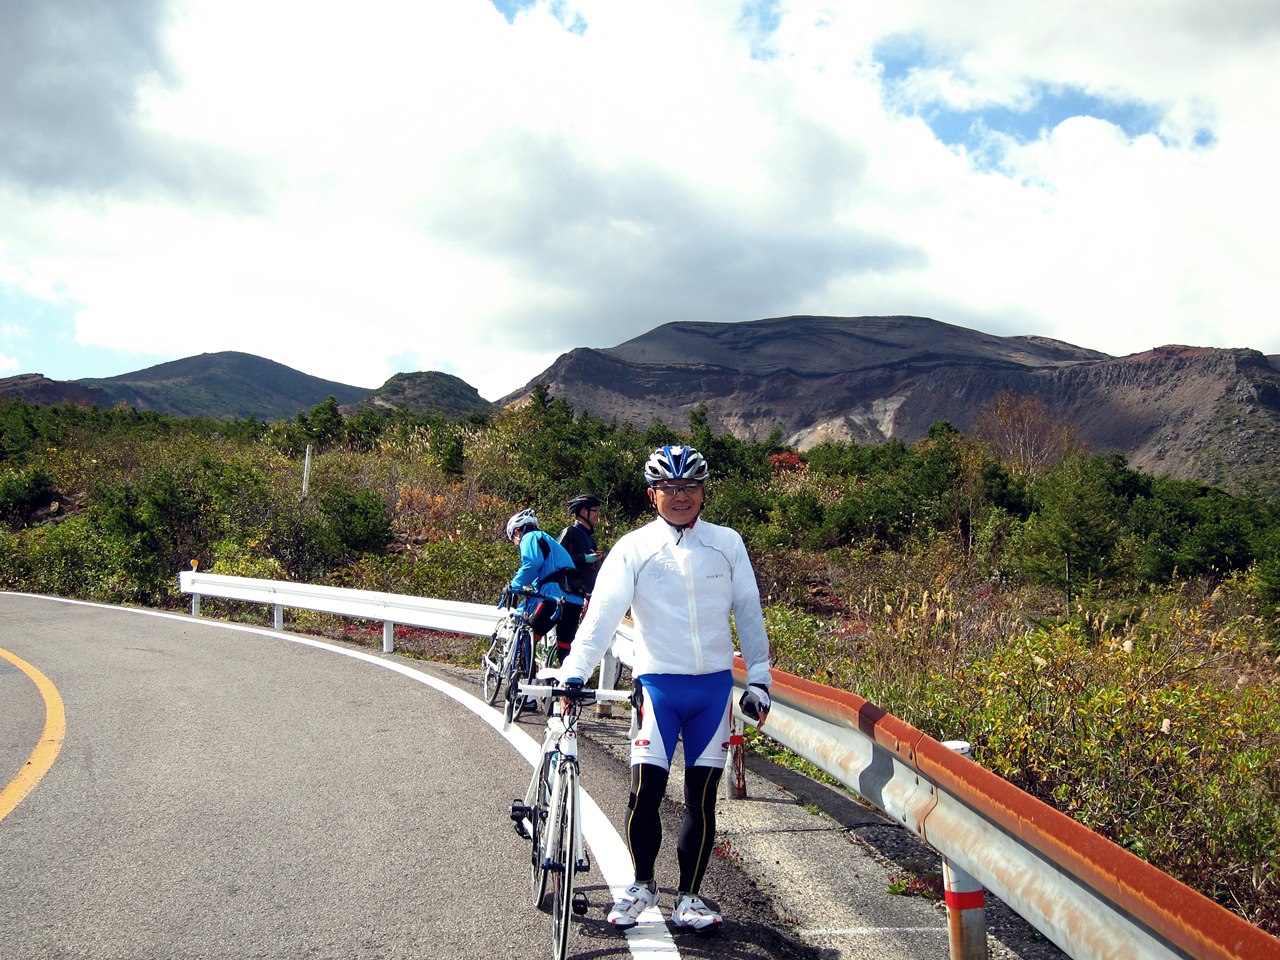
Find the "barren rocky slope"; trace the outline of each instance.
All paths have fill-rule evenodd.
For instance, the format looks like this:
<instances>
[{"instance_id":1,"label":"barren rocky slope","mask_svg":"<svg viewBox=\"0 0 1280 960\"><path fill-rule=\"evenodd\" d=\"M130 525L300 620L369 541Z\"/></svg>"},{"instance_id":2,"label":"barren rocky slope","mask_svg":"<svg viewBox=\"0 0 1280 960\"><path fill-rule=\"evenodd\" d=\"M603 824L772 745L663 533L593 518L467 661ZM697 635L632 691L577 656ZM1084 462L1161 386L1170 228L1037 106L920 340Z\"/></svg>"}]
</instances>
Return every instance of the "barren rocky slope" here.
<instances>
[{"instance_id":1,"label":"barren rocky slope","mask_svg":"<svg viewBox=\"0 0 1280 960\"><path fill-rule=\"evenodd\" d=\"M937 419L969 432L979 411L1005 390L1042 397L1055 415L1074 424L1095 452L1122 451L1136 467L1235 489L1276 490L1280 450L1280 366L1256 350L1169 346L1118 358L1040 337L997 337L919 317L790 317L743 323L673 323L608 350L579 349L566 353L529 385L499 402L517 402L539 381L547 384L552 394L569 398L576 408L643 427L657 419L682 427L697 404L705 404L713 425L742 437L764 438L775 430L803 449L829 438L864 442L919 439Z\"/></svg>"}]
</instances>

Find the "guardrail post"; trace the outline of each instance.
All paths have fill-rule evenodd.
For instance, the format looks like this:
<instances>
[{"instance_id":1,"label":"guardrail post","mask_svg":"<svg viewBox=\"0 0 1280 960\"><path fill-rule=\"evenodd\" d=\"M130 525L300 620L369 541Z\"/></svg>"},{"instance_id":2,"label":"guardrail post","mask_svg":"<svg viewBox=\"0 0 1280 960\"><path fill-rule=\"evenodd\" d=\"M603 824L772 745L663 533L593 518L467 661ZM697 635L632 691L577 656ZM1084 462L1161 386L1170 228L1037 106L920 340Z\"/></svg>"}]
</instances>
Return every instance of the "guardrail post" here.
<instances>
[{"instance_id":1,"label":"guardrail post","mask_svg":"<svg viewBox=\"0 0 1280 960\"><path fill-rule=\"evenodd\" d=\"M192 616L196 617L200 616L200 610L201 598L200 594L192 593L192 602L191 606Z\"/></svg>"},{"instance_id":2,"label":"guardrail post","mask_svg":"<svg viewBox=\"0 0 1280 960\"><path fill-rule=\"evenodd\" d=\"M283 630L283 625L284 617L283 613L284 609L283 605L279 604L275 604L273 607L273 625L276 630Z\"/></svg>"},{"instance_id":3,"label":"guardrail post","mask_svg":"<svg viewBox=\"0 0 1280 960\"><path fill-rule=\"evenodd\" d=\"M979 881L944 856L942 861L944 896L947 912L951 960L987 960L989 955L987 947L987 928L985 914L985 889ZM971 744L966 741L947 741L943 744L964 757L971 753Z\"/></svg>"},{"instance_id":4,"label":"guardrail post","mask_svg":"<svg viewBox=\"0 0 1280 960\"><path fill-rule=\"evenodd\" d=\"M943 862L943 874L944 894L947 911L951 960L984 960L988 957L985 912L985 890L979 881L944 857Z\"/></svg>"},{"instance_id":5,"label":"guardrail post","mask_svg":"<svg viewBox=\"0 0 1280 960\"><path fill-rule=\"evenodd\" d=\"M382 648L384 653L391 653L394 649L394 623L391 621L383 621Z\"/></svg>"},{"instance_id":6,"label":"guardrail post","mask_svg":"<svg viewBox=\"0 0 1280 960\"><path fill-rule=\"evenodd\" d=\"M736 715L731 698L730 711L729 767L725 782L726 797L730 799L746 799L744 722Z\"/></svg>"}]
</instances>

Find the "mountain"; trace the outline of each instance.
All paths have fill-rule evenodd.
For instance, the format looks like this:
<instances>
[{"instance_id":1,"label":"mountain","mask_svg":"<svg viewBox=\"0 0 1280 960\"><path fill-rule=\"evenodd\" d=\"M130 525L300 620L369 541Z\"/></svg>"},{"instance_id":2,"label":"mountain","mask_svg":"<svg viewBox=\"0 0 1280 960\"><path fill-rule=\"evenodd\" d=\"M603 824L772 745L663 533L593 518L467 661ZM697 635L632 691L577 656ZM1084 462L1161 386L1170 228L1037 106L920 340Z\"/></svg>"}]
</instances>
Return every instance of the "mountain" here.
<instances>
[{"instance_id":1,"label":"mountain","mask_svg":"<svg viewBox=\"0 0 1280 960\"><path fill-rule=\"evenodd\" d=\"M54 381L35 373L0 380L0 396L21 398L33 403L73 402L107 408L121 405L178 417L205 417L223 419L252 416L263 420L292 419L298 412L309 410L332 396L340 403L355 403L369 395L371 390L313 377L276 362L248 354L230 351L200 355L109 378L89 378L72 381Z\"/></svg>"},{"instance_id":2,"label":"mountain","mask_svg":"<svg viewBox=\"0 0 1280 960\"><path fill-rule=\"evenodd\" d=\"M491 413L495 405L482 398L476 389L456 376L436 371L395 374L380 387L356 403L340 408L345 416L365 408L385 410L403 409L415 413L430 412L439 413L452 420L476 413Z\"/></svg>"},{"instance_id":3,"label":"mountain","mask_svg":"<svg viewBox=\"0 0 1280 960\"><path fill-rule=\"evenodd\" d=\"M1167 346L1120 358L1038 336L998 337L920 317L826 317L798 316L739 323L673 322L611 349L572 349L528 385L498 403L520 402L539 381L580 410L646 427L656 418L682 428L696 405L705 404L712 427L746 438L764 438L777 429L786 441L804 449L827 439L850 439L866 443L920 439L937 420L948 420L961 431L971 431L978 412L1005 391L1041 397L1055 416L1074 425L1095 452L1121 451L1134 467L1238 490L1280 493L1280 358L1269 358L1255 350Z\"/></svg>"},{"instance_id":4,"label":"mountain","mask_svg":"<svg viewBox=\"0 0 1280 960\"><path fill-rule=\"evenodd\" d=\"M850 439L865 443L919 440L938 419L970 433L979 412L1005 391L1042 398L1053 415L1073 425L1095 452L1120 451L1134 467L1223 487L1280 496L1280 359L1252 350L1167 345L1122 358L1037 336L999 337L921 317L830 317L798 316L739 323L672 322L610 349L577 348L563 355L524 388L491 405L459 378L439 372L399 373L375 390L323 380L256 356L232 352L205 354L110 378L57 382L35 373L0 379L0 397L19 397L38 404L73 402L105 408L123 404L176 416L292 418L334 396L346 416L368 407L461 417L522 401L539 381L581 411L647 428L656 418L683 429L693 408L705 403L712 427L745 438L765 438L778 429L785 440L804 450L826 439Z\"/></svg>"},{"instance_id":5,"label":"mountain","mask_svg":"<svg viewBox=\"0 0 1280 960\"><path fill-rule=\"evenodd\" d=\"M26 374L0 379L0 397L16 397L34 404L52 405L66 402L108 408L122 405L179 417L204 416L215 420L249 416L264 420L292 419L334 396L345 416L365 408L393 410L402 408L414 413L436 412L451 418L492 411L493 405L481 397L476 389L456 376L435 371L397 374L376 390L321 379L257 356L231 351L202 354L110 378L94 378L58 382L38 374Z\"/></svg>"}]
</instances>

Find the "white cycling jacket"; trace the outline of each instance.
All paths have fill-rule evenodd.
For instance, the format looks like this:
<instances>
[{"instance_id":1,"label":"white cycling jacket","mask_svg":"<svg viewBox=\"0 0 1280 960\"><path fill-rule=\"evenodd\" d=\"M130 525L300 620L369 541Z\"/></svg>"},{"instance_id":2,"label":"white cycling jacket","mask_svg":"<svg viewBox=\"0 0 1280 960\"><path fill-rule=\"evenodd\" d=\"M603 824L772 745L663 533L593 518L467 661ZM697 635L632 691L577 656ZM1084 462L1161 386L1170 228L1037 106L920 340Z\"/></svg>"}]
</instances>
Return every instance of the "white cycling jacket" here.
<instances>
[{"instance_id":1,"label":"white cycling jacket","mask_svg":"<svg viewBox=\"0 0 1280 960\"><path fill-rule=\"evenodd\" d=\"M589 606L569 654L559 670L560 676L587 678L606 652L623 617L631 610L637 636L631 668L635 676L648 673L707 674L733 668L734 647L729 618L732 613L750 682L770 685L769 650L756 578L741 537L735 530L700 520L682 532L659 518L621 538L602 562Z\"/></svg>"}]
</instances>

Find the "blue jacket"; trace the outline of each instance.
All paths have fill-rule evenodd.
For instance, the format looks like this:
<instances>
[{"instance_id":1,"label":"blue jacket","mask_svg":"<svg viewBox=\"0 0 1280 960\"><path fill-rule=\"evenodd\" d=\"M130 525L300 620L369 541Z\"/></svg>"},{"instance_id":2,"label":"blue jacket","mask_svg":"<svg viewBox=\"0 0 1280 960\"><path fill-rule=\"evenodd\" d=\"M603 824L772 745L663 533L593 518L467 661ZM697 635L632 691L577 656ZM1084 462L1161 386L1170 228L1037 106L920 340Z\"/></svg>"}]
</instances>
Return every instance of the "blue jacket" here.
<instances>
[{"instance_id":1,"label":"blue jacket","mask_svg":"<svg viewBox=\"0 0 1280 960\"><path fill-rule=\"evenodd\" d=\"M525 532L519 543L520 565L512 578L510 585L513 591L530 585L538 592L552 599L564 598L567 602L581 605L584 601L582 597L568 592L563 585L563 576L556 576L562 571L572 571L575 567L573 560L564 547L542 529ZM521 603L520 610L530 615L540 602L535 598L529 598Z\"/></svg>"}]
</instances>

